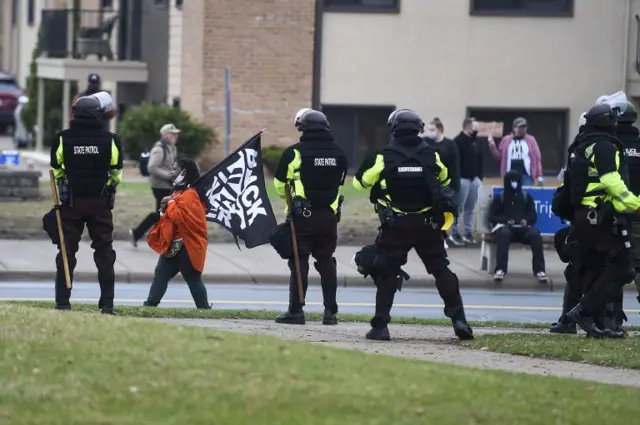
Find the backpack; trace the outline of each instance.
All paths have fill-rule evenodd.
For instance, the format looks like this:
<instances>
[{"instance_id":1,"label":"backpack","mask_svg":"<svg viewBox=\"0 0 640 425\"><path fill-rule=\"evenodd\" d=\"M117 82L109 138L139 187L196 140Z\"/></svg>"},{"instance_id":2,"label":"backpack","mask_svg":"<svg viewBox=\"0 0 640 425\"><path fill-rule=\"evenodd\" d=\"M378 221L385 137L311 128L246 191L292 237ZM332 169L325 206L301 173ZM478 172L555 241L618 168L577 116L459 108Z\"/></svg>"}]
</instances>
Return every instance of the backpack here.
<instances>
[{"instance_id":1,"label":"backpack","mask_svg":"<svg viewBox=\"0 0 640 425\"><path fill-rule=\"evenodd\" d=\"M147 149L140 154L139 161L139 170L141 175L145 177L149 177L148 162L149 164L150 151ZM161 143L163 150L163 162L165 161L167 153L168 148L165 143Z\"/></svg>"}]
</instances>

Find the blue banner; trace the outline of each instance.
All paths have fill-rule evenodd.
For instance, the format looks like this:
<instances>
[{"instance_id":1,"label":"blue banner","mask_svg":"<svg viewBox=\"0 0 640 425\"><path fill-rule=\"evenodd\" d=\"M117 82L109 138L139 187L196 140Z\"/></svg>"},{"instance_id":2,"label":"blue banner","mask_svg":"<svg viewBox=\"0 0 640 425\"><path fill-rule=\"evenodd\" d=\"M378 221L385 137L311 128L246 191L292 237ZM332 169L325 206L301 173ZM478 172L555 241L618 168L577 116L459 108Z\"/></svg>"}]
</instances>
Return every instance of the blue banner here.
<instances>
[{"instance_id":1,"label":"blue banner","mask_svg":"<svg viewBox=\"0 0 640 425\"><path fill-rule=\"evenodd\" d=\"M15 165L19 165L20 161L20 159L19 152L15 151L1 151L0 154L0 165L9 165L7 166Z\"/></svg>"},{"instance_id":2,"label":"blue banner","mask_svg":"<svg viewBox=\"0 0 640 425\"><path fill-rule=\"evenodd\" d=\"M537 217L537 221L534 227L538 229L542 235L553 235L560 229L567 226L567 224L563 224L560 218L554 215L551 210L552 198L556 188L554 187L527 187L529 186L523 188L523 190L532 196L534 200ZM492 195L496 196L503 191L503 187L493 186Z\"/></svg>"}]
</instances>

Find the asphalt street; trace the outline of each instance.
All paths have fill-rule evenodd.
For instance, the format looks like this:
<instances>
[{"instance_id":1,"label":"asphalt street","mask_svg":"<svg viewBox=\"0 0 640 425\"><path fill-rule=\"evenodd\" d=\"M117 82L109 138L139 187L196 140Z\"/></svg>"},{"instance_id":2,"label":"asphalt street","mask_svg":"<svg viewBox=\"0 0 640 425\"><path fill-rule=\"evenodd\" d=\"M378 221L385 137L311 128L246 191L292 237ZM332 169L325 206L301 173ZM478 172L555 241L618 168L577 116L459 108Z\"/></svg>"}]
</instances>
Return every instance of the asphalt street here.
<instances>
[{"instance_id":1,"label":"asphalt street","mask_svg":"<svg viewBox=\"0 0 640 425\"><path fill-rule=\"evenodd\" d=\"M468 290L462 293L468 320L499 320L519 322L551 322L557 319L561 310L562 293L556 292L492 291ZM225 309L255 309L282 310L286 309L288 297L288 287L281 285L226 284L207 285L210 301L214 303L214 308ZM428 318L444 318L442 301L435 289L421 289L407 288L397 294L392 314L398 316ZM0 282L0 301L19 300L53 301L53 284L38 282ZM340 313L372 314L374 308L375 288L352 287L338 289L338 300ZM125 305L141 305L146 298L149 288L149 284L118 284L116 288L116 304ZM194 307L187 285L183 284L170 285L161 307ZM74 283L72 302L83 303L97 303L100 289L96 283ZM308 291L306 311L323 311L320 286L311 286ZM640 325L640 309L634 296L627 295L626 303L629 325Z\"/></svg>"}]
</instances>

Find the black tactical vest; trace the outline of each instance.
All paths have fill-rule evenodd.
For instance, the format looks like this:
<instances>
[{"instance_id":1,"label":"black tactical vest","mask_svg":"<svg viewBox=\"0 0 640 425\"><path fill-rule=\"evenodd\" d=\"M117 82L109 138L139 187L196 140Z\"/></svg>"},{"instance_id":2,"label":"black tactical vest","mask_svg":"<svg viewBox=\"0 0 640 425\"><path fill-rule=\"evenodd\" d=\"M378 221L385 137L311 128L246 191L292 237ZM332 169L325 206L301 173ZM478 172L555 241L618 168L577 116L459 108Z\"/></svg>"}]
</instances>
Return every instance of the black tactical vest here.
<instances>
[{"instance_id":1,"label":"black tactical vest","mask_svg":"<svg viewBox=\"0 0 640 425\"><path fill-rule=\"evenodd\" d=\"M59 133L63 149L65 173L68 178L71 192L74 197L98 197L104 194L104 190L108 181L112 154L112 144L113 138L112 134L102 128L102 123L96 121L96 125L82 126L74 125L70 128Z\"/></svg>"},{"instance_id":2,"label":"black tactical vest","mask_svg":"<svg viewBox=\"0 0 640 425\"><path fill-rule=\"evenodd\" d=\"M626 159L628 164L629 182L628 190L637 195L640 194L640 131L635 126L626 124L619 124L616 134L617 138L625 145Z\"/></svg>"},{"instance_id":3,"label":"black tactical vest","mask_svg":"<svg viewBox=\"0 0 640 425\"><path fill-rule=\"evenodd\" d=\"M343 152L333 141L330 137L324 140L319 140L324 133L319 133L317 138L309 138L293 146L300 152L301 164L299 169L301 182L304 188L306 198L311 205L311 209L326 208L336 201L339 189L348 166L346 157Z\"/></svg>"},{"instance_id":4,"label":"black tactical vest","mask_svg":"<svg viewBox=\"0 0 640 425\"><path fill-rule=\"evenodd\" d=\"M400 143L394 139L382 152L384 163L384 169L382 177L386 182L386 192L390 198L392 207L396 208L404 212L416 212L428 207L433 207L436 194L440 187L437 175L439 171L436 161L435 150L422 141L417 144L409 145Z\"/></svg>"},{"instance_id":5,"label":"black tactical vest","mask_svg":"<svg viewBox=\"0 0 640 425\"><path fill-rule=\"evenodd\" d=\"M592 165L591 158L586 156L586 148L597 142L607 141L613 144L617 147L619 154L619 166L618 171L624 183L629 187L629 179L628 162L624 146L616 137L604 132L585 132L578 135L574 144L573 152L575 155L570 158L567 172L569 173L571 184L571 204L577 206L585 196L605 195L604 190L599 190L592 192L587 192L587 187L589 183L595 183L599 182L599 175L589 176L589 169Z\"/></svg>"}]
</instances>

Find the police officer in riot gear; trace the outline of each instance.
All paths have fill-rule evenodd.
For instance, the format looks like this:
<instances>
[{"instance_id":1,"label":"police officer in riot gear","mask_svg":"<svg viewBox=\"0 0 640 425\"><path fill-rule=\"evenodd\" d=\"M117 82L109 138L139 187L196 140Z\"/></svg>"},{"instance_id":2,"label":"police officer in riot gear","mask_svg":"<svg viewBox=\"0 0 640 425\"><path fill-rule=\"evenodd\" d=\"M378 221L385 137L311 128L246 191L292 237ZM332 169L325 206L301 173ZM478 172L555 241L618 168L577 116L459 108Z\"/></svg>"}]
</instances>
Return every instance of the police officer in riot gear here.
<instances>
[{"instance_id":1,"label":"police officer in riot gear","mask_svg":"<svg viewBox=\"0 0 640 425\"><path fill-rule=\"evenodd\" d=\"M577 306L567 313L567 317L578 325L589 335L594 337L619 338L625 336L622 332L596 325L597 316L605 309L606 304L614 301L625 284L633 280L635 275L631 252L628 248L628 223L623 213L640 213L640 199L628 190L629 183L627 159L623 144L615 137L617 123L616 114L608 103L593 106L587 113L585 127L575 142L574 157L569 168L571 202L575 209L572 222L573 230L584 260L585 273L578 280L584 294Z\"/></svg>"},{"instance_id":2,"label":"police officer in riot gear","mask_svg":"<svg viewBox=\"0 0 640 425\"><path fill-rule=\"evenodd\" d=\"M444 212L448 213L448 226L453 222L453 214L456 210L453 193L448 186L450 182L447 169L441 162L437 153L417 135L424 129L424 122L416 112L406 109L395 110L389 117L388 124L393 139L381 152L366 159L355 175L353 185L357 190L371 189L370 199L374 204L381 221L379 236L376 242L377 252L372 265L358 264L358 256L355 262L361 269L373 268L373 275L377 290L375 314L370 323L372 328L365 336L370 340L390 340L388 326L393 299L398 287L398 277L401 272L400 267L406 264L408 251L414 248L430 274L435 277L436 286L445 304L444 314L451 319L455 333L461 339L473 339L473 333L466 319L457 277L449 268L441 230L444 225Z\"/></svg>"},{"instance_id":3,"label":"police officer in riot gear","mask_svg":"<svg viewBox=\"0 0 640 425\"><path fill-rule=\"evenodd\" d=\"M301 134L299 143L285 149L281 158L274 177L274 183L276 190L281 197L285 196L285 186L289 185L292 194L293 206L291 216L294 221L300 260L303 289L305 296L308 284L309 254L315 258L314 266L320 275L324 302L323 325L337 325L337 277L336 262L333 256L337 243L337 227L342 199L339 192L344 183L348 166L346 155L334 141L327 118L322 112L306 108L299 111L295 116L294 125ZM290 257L288 264L291 271L290 284L289 306L287 311L276 318L276 323L297 324L305 324L305 318L299 294L296 277L294 260Z\"/></svg>"},{"instance_id":4,"label":"police officer in riot gear","mask_svg":"<svg viewBox=\"0 0 640 425\"><path fill-rule=\"evenodd\" d=\"M76 264L76 255L85 225L91 239L101 292L99 307L103 314L113 314L114 292L114 266L116 254L112 247L113 221L112 212L116 187L121 182L123 162L121 145L118 136L104 129L105 111L99 99L93 96L85 96L77 99L72 108L73 117L69 128L60 132L51 147L51 166L60 191L61 205L60 209L70 273L72 274ZM55 284L56 309L67 310L71 308L70 303L71 290L66 288L62 257L60 253L56 257L57 270Z\"/></svg>"},{"instance_id":5,"label":"police officer in riot gear","mask_svg":"<svg viewBox=\"0 0 640 425\"><path fill-rule=\"evenodd\" d=\"M629 177L629 188L633 194L640 193L640 131L634 124L638 119L637 111L633 103L626 101L626 110L617 116L618 125L616 130L616 134L618 138L625 146L628 159ZM633 216L631 218L631 230L633 245L634 268L637 273L635 283L639 293L640 293L640 279L637 277L640 272L640 218ZM614 310L614 315L617 327L621 327L623 321L626 317L622 309L622 292L615 301ZM640 303L640 295L637 298Z\"/></svg>"}]
</instances>

